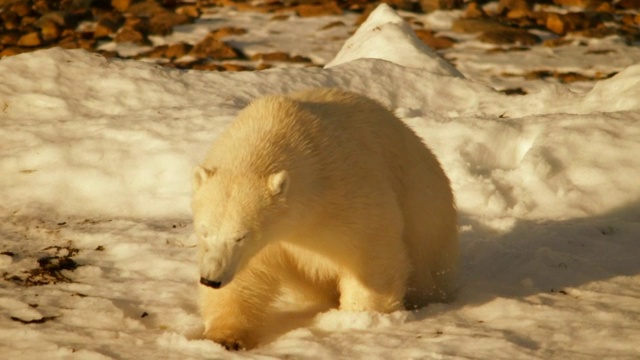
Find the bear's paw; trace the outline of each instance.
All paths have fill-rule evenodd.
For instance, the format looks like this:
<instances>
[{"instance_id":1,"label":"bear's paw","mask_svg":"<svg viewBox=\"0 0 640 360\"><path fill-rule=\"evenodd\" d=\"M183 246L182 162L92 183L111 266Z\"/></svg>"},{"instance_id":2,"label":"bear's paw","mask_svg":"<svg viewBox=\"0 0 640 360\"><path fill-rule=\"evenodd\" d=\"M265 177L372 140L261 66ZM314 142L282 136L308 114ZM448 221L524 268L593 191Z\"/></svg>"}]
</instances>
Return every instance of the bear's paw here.
<instances>
[{"instance_id":1,"label":"bear's paw","mask_svg":"<svg viewBox=\"0 0 640 360\"><path fill-rule=\"evenodd\" d=\"M249 350L253 348L257 345L257 342L245 333L223 333L210 331L204 334L205 337L223 346L227 350L232 351Z\"/></svg>"}]
</instances>

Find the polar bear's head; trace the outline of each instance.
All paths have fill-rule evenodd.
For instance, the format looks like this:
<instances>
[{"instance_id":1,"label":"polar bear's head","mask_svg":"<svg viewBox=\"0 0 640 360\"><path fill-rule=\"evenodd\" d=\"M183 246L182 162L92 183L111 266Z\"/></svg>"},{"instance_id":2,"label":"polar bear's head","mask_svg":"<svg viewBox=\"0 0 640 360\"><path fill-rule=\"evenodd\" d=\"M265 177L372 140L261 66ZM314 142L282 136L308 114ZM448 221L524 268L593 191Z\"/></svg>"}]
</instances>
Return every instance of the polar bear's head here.
<instances>
[{"instance_id":1,"label":"polar bear's head","mask_svg":"<svg viewBox=\"0 0 640 360\"><path fill-rule=\"evenodd\" d=\"M198 257L201 280L201 284L216 288L227 285L233 278L256 253L269 243L286 207L285 201L288 185L288 175L286 171L277 172L267 176L261 176L224 169L209 169L202 167L195 167L193 175L193 193L192 206L194 221L194 228L198 238Z\"/></svg>"}]
</instances>

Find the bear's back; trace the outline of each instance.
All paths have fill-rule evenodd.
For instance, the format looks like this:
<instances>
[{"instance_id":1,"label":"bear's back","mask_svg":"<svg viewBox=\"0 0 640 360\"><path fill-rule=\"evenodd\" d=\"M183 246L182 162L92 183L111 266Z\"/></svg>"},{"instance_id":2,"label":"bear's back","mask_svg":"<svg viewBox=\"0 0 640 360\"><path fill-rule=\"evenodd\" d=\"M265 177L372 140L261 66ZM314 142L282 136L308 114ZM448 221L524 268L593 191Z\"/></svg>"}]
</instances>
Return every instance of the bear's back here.
<instances>
[{"instance_id":1,"label":"bear's back","mask_svg":"<svg viewBox=\"0 0 640 360\"><path fill-rule=\"evenodd\" d=\"M362 95L335 89L315 89L292 94L291 98L299 102L299 106L316 115L323 122L322 126L331 138L329 147L340 149L343 156L354 156L358 162L374 161L377 168L382 161L390 173L391 180L398 194L403 192L407 176L442 181L434 181L431 186L438 188L433 191L446 194L451 192L448 181L436 157L415 132L389 110L378 102ZM350 150L353 154L344 154Z\"/></svg>"},{"instance_id":2,"label":"bear's back","mask_svg":"<svg viewBox=\"0 0 640 360\"><path fill-rule=\"evenodd\" d=\"M398 195L404 191L403 178L415 176L426 177L415 172L432 172L428 177L446 178L436 158L413 131L390 111L376 101L354 93L336 89L313 89L285 95L271 95L256 99L240 113L216 141L205 164L214 167L222 166L266 175L285 169L303 168L332 169L323 172L322 176L342 176L347 173L353 176L368 176L367 172L386 177L391 183ZM433 189L437 192L450 192L449 188ZM444 188L449 186L447 180Z\"/></svg>"}]
</instances>

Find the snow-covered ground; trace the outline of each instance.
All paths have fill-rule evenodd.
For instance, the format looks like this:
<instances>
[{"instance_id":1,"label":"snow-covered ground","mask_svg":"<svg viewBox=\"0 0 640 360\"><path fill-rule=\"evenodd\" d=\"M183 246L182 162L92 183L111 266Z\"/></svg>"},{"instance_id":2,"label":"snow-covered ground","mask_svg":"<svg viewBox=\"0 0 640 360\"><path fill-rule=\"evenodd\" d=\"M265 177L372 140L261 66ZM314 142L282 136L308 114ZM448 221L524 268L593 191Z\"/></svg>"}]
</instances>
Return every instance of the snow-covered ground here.
<instances>
[{"instance_id":1,"label":"snow-covered ground","mask_svg":"<svg viewBox=\"0 0 640 360\"><path fill-rule=\"evenodd\" d=\"M612 78L579 88L540 82L529 95L507 96L490 88L492 78L479 75L479 64L459 55L456 64L463 76L419 44L393 11L383 7L361 27L328 68L284 68L257 72L221 73L173 70L141 62L110 60L86 52L49 49L0 60L0 289L0 357L10 359L229 359L431 359L446 358L501 359L578 358L638 359L640 355L640 69L637 47L620 47L602 64L622 71ZM388 314L331 312L290 318L272 341L252 351L229 353L217 344L198 338L201 326L197 310L197 276L189 204L191 167L202 160L210 144L238 110L259 95L321 86L344 88L369 95L388 106L421 135L442 161L453 183L459 208L462 254L459 296L452 304L434 304L417 311ZM568 67L578 66L573 55L554 53L553 61ZM510 66L522 70L527 66L514 52ZM498 73L501 63L486 61L487 73ZM477 50L453 49L471 60Z\"/></svg>"}]
</instances>

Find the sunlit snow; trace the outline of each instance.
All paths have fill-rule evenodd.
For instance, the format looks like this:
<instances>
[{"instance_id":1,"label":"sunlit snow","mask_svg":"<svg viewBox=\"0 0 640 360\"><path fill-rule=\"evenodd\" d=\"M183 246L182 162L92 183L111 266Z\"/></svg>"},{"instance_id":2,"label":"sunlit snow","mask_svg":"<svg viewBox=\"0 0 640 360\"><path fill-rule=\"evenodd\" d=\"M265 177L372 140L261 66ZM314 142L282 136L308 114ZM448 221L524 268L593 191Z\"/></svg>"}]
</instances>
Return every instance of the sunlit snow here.
<instances>
[{"instance_id":1,"label":"sunlit snow","mask_svg":"<svg viewBox=\"0 0 640 360\"><path fill-rule=\"evenodd\" d=\"M416 45L413 33L392 10L382 6L363 24L327 68L295 68L237 73L181 71L133 61L110 60L79 50L48 49L0 60L0 271L6 276L0 282L0 357L11 359L124 359L283 358L338 359L478 358L482 359L595 358L637 358L640 354L640 82L640 65L634 65L586 90L548 84L525 96L508 96L464 76L428 49ZM241 108L260 95L293 91L313 87L338 87L366 94L385 104L412 127L438 155L453 184L459 210L462 256L458 299L450 304L433 304L422 310L389 314L328 312L290 324L270 342L250 352L227 353L220 345L198 338L201 328L197 305L195 252L189 210L191 167L202 160L211 142ZM28 288L6 280L38 267L38 257L57 254L77 248L77 270L62 272L69 281Z\"/></svg>"}]
</instances>

